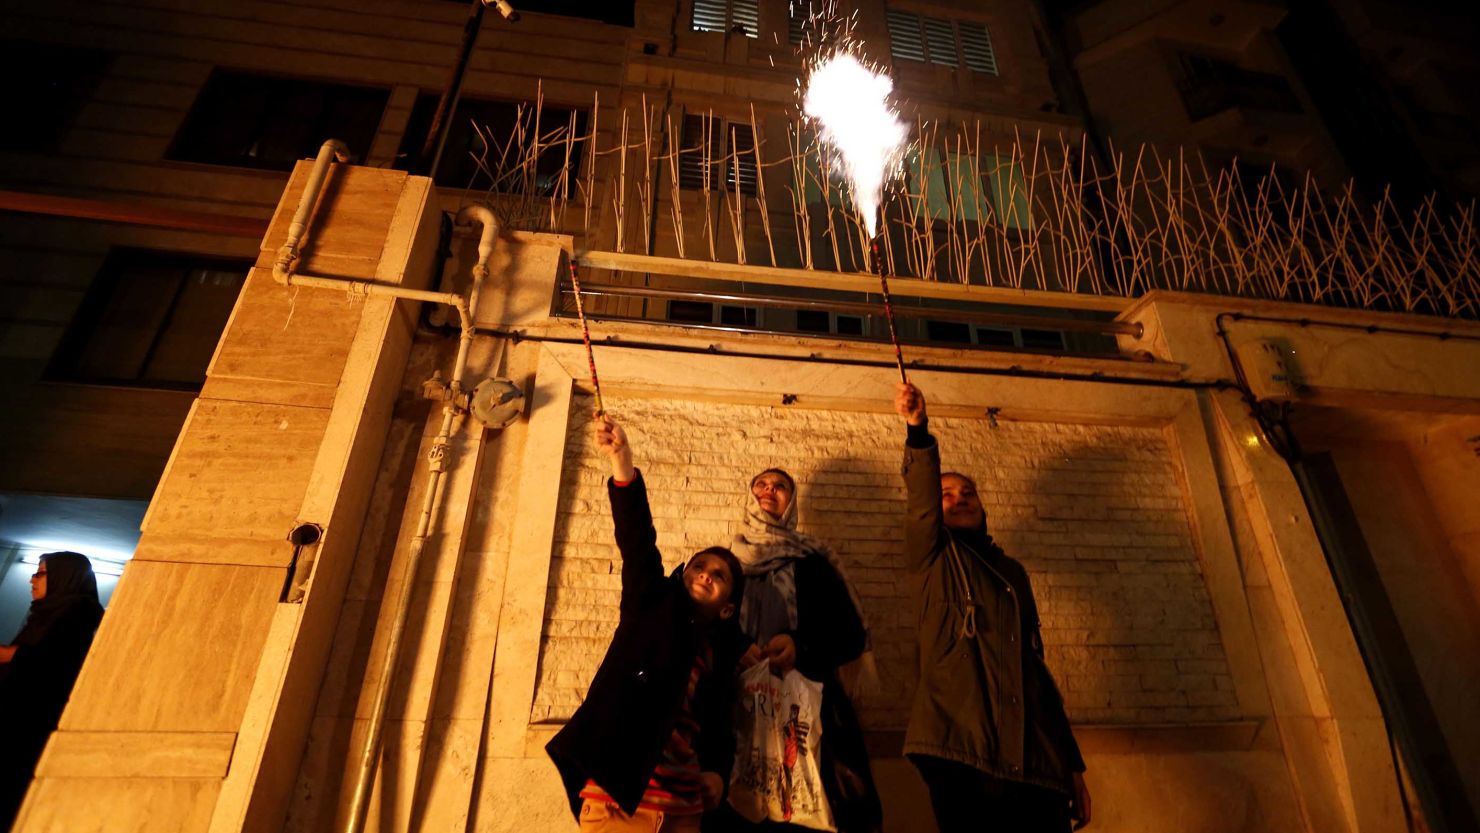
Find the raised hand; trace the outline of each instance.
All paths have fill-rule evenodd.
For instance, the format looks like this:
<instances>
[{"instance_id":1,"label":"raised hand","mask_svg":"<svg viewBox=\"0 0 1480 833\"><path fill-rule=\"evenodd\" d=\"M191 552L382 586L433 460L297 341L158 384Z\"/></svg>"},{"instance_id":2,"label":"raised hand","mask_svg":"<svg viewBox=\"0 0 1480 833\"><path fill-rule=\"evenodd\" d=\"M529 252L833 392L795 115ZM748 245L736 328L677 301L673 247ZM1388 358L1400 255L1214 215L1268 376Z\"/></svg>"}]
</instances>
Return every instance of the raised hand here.
<instances>
[{"instance_id":1,"label":"raised hand","mask_svg":"<svg viewBox=\"0 0 1480 833\"><path fill-rule=\"evenodd\" d=\"M620 482L629 482L635 478L635 471L630 443L625 431L613 418L604 413L596 415L593 419L593 432L596 445L603 453L607 454L611 462L613 478Z\"/></svg>"},{"instance_id":2,"label":"raised hand","mask_svg":"<svg viewBox=\"0 0 1480 833\"><path fill-rule=\"evenodd\" d=\"M913 383L901 382L896 385L896 393L894 403L896 412L910 424L917 426L923 424L926 419L926 403L922 392Z\"/></svg>"}]
</instances>

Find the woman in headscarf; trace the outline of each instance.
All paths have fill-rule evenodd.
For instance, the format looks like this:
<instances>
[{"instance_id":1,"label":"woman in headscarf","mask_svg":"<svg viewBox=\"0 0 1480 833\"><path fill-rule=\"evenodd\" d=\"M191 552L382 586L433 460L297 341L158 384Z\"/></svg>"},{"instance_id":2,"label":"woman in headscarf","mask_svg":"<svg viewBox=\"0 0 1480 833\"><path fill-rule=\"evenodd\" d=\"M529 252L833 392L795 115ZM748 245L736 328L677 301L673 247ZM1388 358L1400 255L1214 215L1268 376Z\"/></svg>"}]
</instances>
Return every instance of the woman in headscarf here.
<instances>
[{"instance_id":1,"label":"woman in headscarf","mask_svg":"<svg viewBox=\"0 0 1480 833\"><path fill-rule=\"evenodd\" d=\"M839 556L822 540L797 532L798 512L795 481L785 470L770 468L753 477L746 500L743 527L730 546L745 570L747 589L739 615L739 626L757 643L751 657L764 658L781 674L793 667L807 678L823 683L822 724L820 759L824 789L839 833L874 833L882 828L882 814L861 729L851 698L860 687L875 681L871 645L859 595L849 581ZM724 812L722 828L730 830L801 830L794 825L768 822L753 826L732 812Z\"/></svg>"},{"instance_id":2,"label":"woman in headscarf","mask_svg":"<svg viewBox=\"0 0 1480 833\"><path fill-rule=\"evenodd\" d=\"M89 559L75 552L56 552L42 555L31 581L32 602L24 625L11 643L0 647L0 743L0 831L11 826L48 737L58 723L102 615L95 577Z\"/></svg>"}]
</instances>

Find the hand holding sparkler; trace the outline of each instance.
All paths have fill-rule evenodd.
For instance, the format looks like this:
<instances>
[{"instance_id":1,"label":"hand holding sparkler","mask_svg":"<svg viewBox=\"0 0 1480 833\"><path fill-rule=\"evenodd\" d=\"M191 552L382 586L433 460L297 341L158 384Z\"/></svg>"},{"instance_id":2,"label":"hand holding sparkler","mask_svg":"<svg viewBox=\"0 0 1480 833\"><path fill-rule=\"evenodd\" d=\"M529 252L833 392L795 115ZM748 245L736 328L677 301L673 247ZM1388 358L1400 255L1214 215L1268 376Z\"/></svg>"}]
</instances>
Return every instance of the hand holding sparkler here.
<instances>
[{"instance_id":1,"label":"hand holding sparkler","mask_svg":"<svg viewBox=\"0 0 1480 833\"><path fill-rule=\"evenodd\" d=\"M636 477L631 447L624 429L608 415L600 414L593 417L593 436L598 449L607 454L611 462L613 479L621 483L631 482Z\"/></svg>"}]
</instances>

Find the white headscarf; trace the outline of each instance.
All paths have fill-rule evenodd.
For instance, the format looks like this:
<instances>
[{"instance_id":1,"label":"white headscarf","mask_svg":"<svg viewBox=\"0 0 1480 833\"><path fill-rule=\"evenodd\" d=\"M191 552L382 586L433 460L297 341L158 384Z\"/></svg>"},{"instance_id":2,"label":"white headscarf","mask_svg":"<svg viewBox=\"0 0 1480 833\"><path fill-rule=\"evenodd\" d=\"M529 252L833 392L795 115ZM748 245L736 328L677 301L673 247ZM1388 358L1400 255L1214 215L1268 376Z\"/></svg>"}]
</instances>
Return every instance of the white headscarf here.
<instances>
[{"instance_id":1,"label":"white headscarf","mask_svg":"<svg viewBox=\"0 0 1480 833\"><path fill-rule=\"evenodd\" d=\"M797 628L797 609L794 564L813 554L825 558L843 582L854 610L865 630L864 653L840 670L851 695L859 677L873 677L872 645L861 599L837 553L820 539L797 531L799 503L794 480L784 471L772 468L760 473L779 473L792 485L791 498L779 517L765 511L751 489L744 497L744 516L742 528L729 546L741 563L748 582L739 614L740 628L763 645L774 635Z\"/></svg>"}]
</instances>

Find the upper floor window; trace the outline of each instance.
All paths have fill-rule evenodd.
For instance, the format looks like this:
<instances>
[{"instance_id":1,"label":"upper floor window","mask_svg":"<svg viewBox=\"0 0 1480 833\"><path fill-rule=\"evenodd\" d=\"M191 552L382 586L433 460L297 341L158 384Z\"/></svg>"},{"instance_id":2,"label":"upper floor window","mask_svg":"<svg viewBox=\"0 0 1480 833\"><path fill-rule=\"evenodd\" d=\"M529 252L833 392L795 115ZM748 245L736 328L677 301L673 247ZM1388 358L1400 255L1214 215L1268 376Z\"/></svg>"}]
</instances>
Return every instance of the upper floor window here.
<instances>
[{"instance_id":1,"label":"upper floor window","mask_svg":"<svg viewBox=\"0 0 1480 833\"><path fill-rule=\"evenodd\" d=\"M983 154L979 157L928 148L909 162L912 191L923 198L925 212L933 220L983 221L1017 229L1024 229L1030 226L1030 196L1026 178L1020 164L1009 157Z\"/></svg>"},{"instance_id":2,"label":"upper floor window","mask_svg":"<svg viewBox=\"0 0 1480 833\"><path fill-rule=\"evenodd\" d=\"M802 44L807 38L812 21L814 9L812 0L788 0L788 44L795 46Z\"/></svg>"},{"instance_id":3,"label":"upper floor window","mask_svg":"<svg viewBox=\"0 0 1480 833\"><path fill-rule=\"evenodd\" d=\"M587 142L588 112L580 109L542 104L460 98L447 126L448 132L434 177L436 184L453 188L473 188L504 193L539 194L574 193ZM420 153L441 94L425 93L417 98L401 144L397 168L407 169Z\"/></svg>"},{"instance_id":4,"label":"upper floor window","mask_svg":"<svg viewBox=\"0 0 1480 833\"><path fill-rule=\"evenodd\" d=\"M962 66L974 71L995 75L1000 74L989 28L984 23L930 17L913 12L889 9L886 18L890 37L891 55L896 60L924 62L955 68Z\"/></svg>"},{"instance_id":5,"label":"upper floor window","mask_svg":"<svg viewBox=\"0 0 1480 833\"><path fill-rule=\"evenodd\" d=\"M712 303L700 301L670 300L667 307L667 319L673 322L734 328L751 329L758 327L760 310L755 307Z\"/></svg>"},{"instance_id":6,"label":"upper floor window","mask_svg":"<svg viewBox=\"0 0 1480 833\"><path fill-rule=\"evenodd\" d=\"M1058 352L1067 349L1064 333L1058 330L980 325L957 321L925 320L924 334L927 341L962 344L973 344L978 346Z\"/></svg>"},{"instance_id":7,"label":"upper floor window","mask_svg":"<svg viewBox=\"0 0 1480 833\"><path fill-rule=\"evenodd\" d=\"M1176 84L1190 119L1196 121L1234 107L1300 114L1303 109L1288 80L1282 75L1245 69L1231 62L1202 55L1182 53L1176 56Z\"/></svg>"},{"instance_id":8,"label":"upper floor window","mask_svg":"<svg viewBox=\"0 0 1480 833\"><path fill-rule=\"evenodd\" d=\"M744 35L751 38L759 38L759 0L693 0L691 29L695 31L722 32L731 32Z\"/></svg>"},{"instance_id":9,"label":"upper floor window","mask_svg":"<svg viewBox=\"0 0 1480 833\"><path fill-rule=\"evenodd\" d=\"M342 139L354 153L362 156L370 148L388 99L388 90L309 80L266 76L227 70L215 70L196 100L167 157L173 160L287 171L299 160L314 156L325 139Z\"/></svg>"},{"instance_id":10,"label":"upper floor window","mask_svg":"<svg viewBox=\"0 0 1480 833\"><path fill-rule=\"evenodd\" d=\"M124 249L113 251L92 284L53 357L48 370L48 377L83 382L197 390L205 380L207 366L252 264L248 261L143 250Z\"/></svg>"},{"instance_id":11,"label":"upper floor window","mask_svg":"<svg viewBox=\"0 0 1480 833\"><path fill-rule=\"evenodd\" d=\"M7 81L8 110L10 115L6 129L0 132L0 150L24 153L55 153L67 131L103 76L112 56L102 51L74 47L0 41L0 70Z\"/></svg>"},{"instance_id":12,"label":"upper floor window","mask_svg":"<svg viewBox=\"0 0 1480 833\"><path fill-rule=\"evenodd\" d=\"M700 114L688 114L683 118L678 173L680 188L697 190L703 189L707 179L710 190L718 190L721 186L730 191L738 190L748 196L756 196L759 173L755 151L755 138L751 125Z\"/></svg>"},{"instance_id":13,"label":"upper floor window","mask_svg":"<svg viewBox=\"0 0 1480 833\"><path fill-rule=\"evenodd\" d=\"M856 336L866 335L866 322L864 316L812 309L801 309L796 312L796 329L802 332Z\"/></svg>"}]
</instances>

